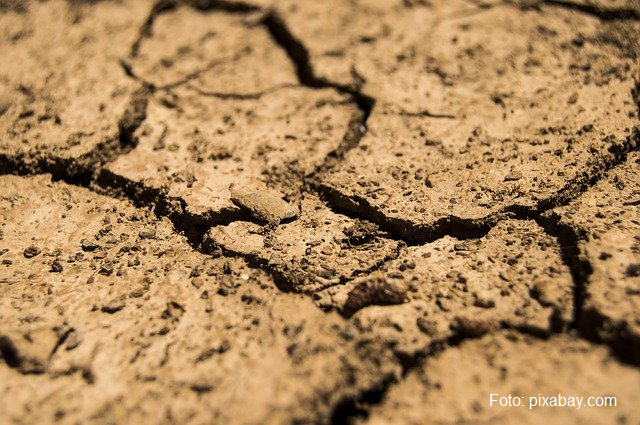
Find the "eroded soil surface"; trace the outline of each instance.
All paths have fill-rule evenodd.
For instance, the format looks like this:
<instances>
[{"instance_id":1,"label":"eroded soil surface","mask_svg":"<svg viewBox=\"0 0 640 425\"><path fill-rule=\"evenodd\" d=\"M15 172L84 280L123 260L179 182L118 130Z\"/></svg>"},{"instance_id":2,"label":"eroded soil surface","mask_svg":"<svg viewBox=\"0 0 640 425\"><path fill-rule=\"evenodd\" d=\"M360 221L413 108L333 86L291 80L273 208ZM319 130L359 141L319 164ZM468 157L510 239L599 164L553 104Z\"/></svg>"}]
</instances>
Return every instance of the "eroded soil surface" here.
<instances>
[{"instance_id":1,"label":"eroded soil surface","mask_svg":"<svg viewBox=\"0 0 640 425\"><path fill-rule=\"evenodd\" d=\"M343 0L337 1L251 0L0 0L0 369L0 409L3 423L323 424L640 423L640 22L639 0ZM616 407L537 408L489 406L490 394L521 396L616 396Z\"/></svg>"}]
</instances>

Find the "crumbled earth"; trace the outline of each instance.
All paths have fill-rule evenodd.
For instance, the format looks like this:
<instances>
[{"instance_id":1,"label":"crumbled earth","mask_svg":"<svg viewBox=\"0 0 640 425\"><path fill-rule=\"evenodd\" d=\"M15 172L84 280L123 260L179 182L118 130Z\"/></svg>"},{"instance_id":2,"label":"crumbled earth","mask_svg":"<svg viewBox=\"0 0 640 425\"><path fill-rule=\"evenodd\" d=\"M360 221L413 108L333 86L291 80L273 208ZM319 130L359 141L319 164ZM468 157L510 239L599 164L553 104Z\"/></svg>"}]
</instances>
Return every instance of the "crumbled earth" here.
<instances>
[{"instance_id":1,"label":"crumbled earth","mask_svg":"<svg viewBox=\"0 0 640 425\"><path fill-rule=\"evenodd\" d=\"M640 5L637 0L341 0L306 2L287 0L0 0L0 138L0 410L6 423L229 423L233 424L468 423L640 423L640 172ZM528 407L529 398L559 396L584 397L583 407ZM523 398L524 407L490 406L490 394ZM616 407L585 406L590 397L616 397Z\"/></svg>"},{"instance_id":2,"label":"crumbled earth","mask_svg":"<svg viewBox=\"0 0 640 425\"><path fill-rule=\"evenodd\" d=\"M430 358L406 377L404 381L390 391L384 402L374 408L369 418L362 423L375 424L399 423L412 424L431 424L488 423L505 424L520 423L533 424L546 423L555 424L578 423L638 423L640 416L635 407L640 400L636 390L640 385L640 375L635 368L617 363L605 349L567 335L557 335L545 341L508 331L504 331L475 340L470 340ZM530 397L539 398L542 387L544 397L572 397L584 394L581 407L548 407L555 412L551 416L541 402L529 407ZM494 405L500 396L524 397L521 405L494 409L489 407L488 399L490 394L496 394ZM607 410L587 406L588 397L616 397L617 405L615 409Z\"/></svg>"},{"instance_id":3,"label":"crumbled earth","mask_svg":"<svg viewBox=\"0 0 640 425\"><path fill-rule=\"evenodd\" d=\"M640 204L640 185L638 181L638 172L640 164L640 155L635 152L630 154L626 161L608 174L607 178L600 181L583 195L566 206L547 213L545 219L550 221L552 226L563 227L579 235L579 250L582 256L578 261L583 261L584 285L580 294L582 304L579 327L586 333L597 339L610 342L626 353L637 353L640 349L640 216L637 209Z\"/></svg>"},{"instance_id":4,"label":"crumbled earth","mask_svg":"<svg viewBox=\"0 0 640 425\"><path fill-rule=\"evenodd\" d=\"M398 372L391 353L375 341L363 340L352 324L316 308L307 296L280 293L267 274L237 259L215 258L196 252L171 227L170 222L134 208L131 204L62 183L51 183L48 175L27 178L2 176L3 245L11 247L3 256L0 317L0 348L3 358L1 393L4 418L19 423L40 423L58 419L68 422L198 422L252 423L317 422L331 415L331 406ZM32 246L41 251L32 257L25 254Z\"/></svg>"},{"instance_id":5,"label":"crumbled earth","mask_svg":"<svg viewBox=\"0 0 640 425\"><path fill-rule=\"evenodd\" d=\"M507 220L501 222L482 239L471 239L461 242L449 236L427 245L403 248L397 258L388 262L375 273L391 281L400 280L407 282L409 287L407 302L389 307L372 306L358 311L353 318L364 334L394 345L397 351L411 355L429 344L455 337L477 337L503 327L520 329L538 335L546 335L569 328L573 315L573 295L570 271L562 262L560 249L555 239L547 235L535 222ZM358 284L356 280L348 285L332 287L323 292L338 305L344 304L353 285Z\"/></svg>"},{"instance_id":6,"label":"crumbled earth","mask_svg":"<svg viewBox=\"0 0 640 425\"><path fill-rule=\"evenodd\" d=\"M141 85L123 73L118 58L126 56L148 14L149 4L143 1L97 2L90 6L81 2L67 2L59 0L32 5L27 2L3 1L9 10L0 14L0 48L6 65L0 75L0 89L3 98L0 110L0 160L15 168L33 171L46 165L60 173L81 173L106 158L112 158L120 147L131 143L131 133L138 124L140 106L135 104Z\"/></svg>"}]
</instances>

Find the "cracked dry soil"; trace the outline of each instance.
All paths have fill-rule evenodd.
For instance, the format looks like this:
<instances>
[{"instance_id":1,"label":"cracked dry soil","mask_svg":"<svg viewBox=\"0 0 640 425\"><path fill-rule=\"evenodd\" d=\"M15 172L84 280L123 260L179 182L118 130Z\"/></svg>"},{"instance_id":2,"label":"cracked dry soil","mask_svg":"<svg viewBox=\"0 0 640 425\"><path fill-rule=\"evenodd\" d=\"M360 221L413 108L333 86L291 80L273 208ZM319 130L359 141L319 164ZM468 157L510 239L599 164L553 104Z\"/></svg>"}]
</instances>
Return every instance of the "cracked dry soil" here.
<instances>
[{"instance_id":1,"label":"cracked dry soil","mask_svg":"<svg viewBox=\"0 0 640 425\"><path fill-rule=\"evenodd\" d=\"M636 0L245 0L0 0L0 377L0 422L10 424L213 423L456 424L501 423L640 424L640 2ZM616 396L616 408L490 408L489 393L526 397L539 395Z\"/></svg>"}]
</instances>

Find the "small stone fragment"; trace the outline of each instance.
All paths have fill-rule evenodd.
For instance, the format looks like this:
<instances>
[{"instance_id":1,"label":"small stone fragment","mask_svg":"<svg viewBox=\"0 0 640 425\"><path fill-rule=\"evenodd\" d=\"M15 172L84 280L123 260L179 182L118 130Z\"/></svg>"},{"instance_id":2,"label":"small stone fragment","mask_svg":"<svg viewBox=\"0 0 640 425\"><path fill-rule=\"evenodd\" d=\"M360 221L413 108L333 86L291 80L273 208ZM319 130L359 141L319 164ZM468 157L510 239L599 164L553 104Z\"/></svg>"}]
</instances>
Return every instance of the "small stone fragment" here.
<instances>
[{"instance_id":1,"label":"small stone fragment","mask_svg":"<svg viewBox=\"0 0 640 425\"><path fill-rule=\"evenodd\" d=\"M65 342L65 350L70 351L78 347L82 341L82 339L77 331L73 330L72 330L67 338Z\"/></svg>"},{"instance_id":2,"label":"small stone fragment","mask_svg":"<svg viewBox=\"0 0 640 425\"><path fill-rule=\"evenodd\" d=\"M416 324L419 330L423 333L429 336L435 336L437 333L437 322L423 317L421 317L416 320Z\"/></svg>"},{"instance_id":3,"label":"small stone fragment","mask_svg":"<svg viewBox=\"0 0 640 425\"><path fill-rule=\"evenodd\" d=\"M112 264L108 262L102 265L98 273L99 273L105 276L110 276L113 272L113 268L114 270L113 264Z\"/></svg>"},{"instance_id":4,"label":"small stone fragment","mask_svg":"<svg viewBox=\"0 0 640 425\"><path fill-rule=\"evenodd\" d=\"M249 211L254 218L271 223L279 224L280 222L296 219L299 213L276 192L266 189L239 189L231 188L231 199L234 204Z\"/></svg>"},{"instance_id":5,"label":"small stone fragment","mask_svg":"<svg viewBox=\"0 0 640 425\"><path fill-rule=\"evenodd\" d=\"M458 316L451 322L451 329L458 332L461 336L471 338L477 338L486 334L492 330L494 326L490 321Z\"/></svg>"},{"instance_id":6,"label":"small stone fragment","mask_svg":"<svg viewBox=\"0 0 640 425\"><path fill-rule=\"evenodd\" d=\"M512 181L516 181L521 179L522 178L522 174L520 172L516 171L513 171L511 172L505 176L504 180L505 182Z\"/></svg>"},{"instance_id":7,"label":"small stone fragment","mask_svg":"<svg viewBox=\"0 0 640 425\"><path fill-rule=\"evenodd\" d=\"M130 297L134 298L138 298L141 297L149 290L150 286L148 281L147 280L143 280L143 281L136 285L133 290L129 293Z\"/></svg>"},{"instance_id":8,"label":"small stone fragment","mask_svg":"<svg viewBox=\"0 0 640 425\"><path fill-rule=\"evenodd\" d=\"M491 294L487 291L481 291L474 293L475 300L474 305L478 307L487 308L491 308L495 307L495 300Z\"/></svg>"},{"instance_id":9,"label":"small stone fragment","mask_svg":"<svg viewBox=\"0 0 640 425\"><path fill-rule=\"evenodd\" d=\"M59 260L54 260L51 265L51 267L50 271L55 273L59 273L63 271L63 267Z\"/></svg>"},{"instance_id":10,"label":"small stone fragment","mask_svg":"<svg viewBox=\"0 0 640 425\"><path fill-rule=\"evenodd\" d=\"M23 253L24 257L29 259L30 258L37 256L41 251L37 246L33 245L32 245L25 249Z\"/></svg>"},{"instance_id":11,"label":"small stone fragment","mask_svg":"<svg viewBox=\"0 0 640 425\"><path fill-rule=\"evenodd\" d=\"M353 225L347 228L344 232L348 239L349 243L356 245L367 243L373 239L378 231L378 226L371 222L364 220L357 220Z\"/></svg>"},{"instance_id":12,"label":"small stone fragment","mask_svg":"<svg viewBox=\"0 0 640 425\"><path fill-rule=\"evenodd\" d=\"M99 246L97 243L88 239L82 239L81 242L81 246L82 250L86 252L95 251Z\"/></svg>"},{"instance_id":13,"label":"small stone fragment","mask_svg":"<svg viewBox=\"0 0 640 425\"><path fill-rule=\"evenodd\" d=\"M101 310L106 313L111 314L115 313L123 309L125 306L124 300L120 298L117 298L112 300L106 304L102 306Z\"/></svg>"},{"instance_id":14,"label":"small stone fragment","mask_svg":"<svg viewBox=\"0 0 640 425\"><path fill-rule=\"evenodd\" d=\"M382 277L376 277L362 282L351 291L343 308L343 314L349 318L359 310L368 306L375 305L387 305L400 304L404 302L408 291L408 286L403 280L393 279L389 279Z\"/></svg>"},{"instance_id":15,"label":"small stone fragment","mask_svg":"<svg viewBox=\"0 0 640 425\"><path fill-rule=\"evenodd\" d=\"M143 231L138 233L140 234L138 235L140 239L148 239L152 240L156 239L156 232L154 231Z\"/></svg>"}]
</instances>

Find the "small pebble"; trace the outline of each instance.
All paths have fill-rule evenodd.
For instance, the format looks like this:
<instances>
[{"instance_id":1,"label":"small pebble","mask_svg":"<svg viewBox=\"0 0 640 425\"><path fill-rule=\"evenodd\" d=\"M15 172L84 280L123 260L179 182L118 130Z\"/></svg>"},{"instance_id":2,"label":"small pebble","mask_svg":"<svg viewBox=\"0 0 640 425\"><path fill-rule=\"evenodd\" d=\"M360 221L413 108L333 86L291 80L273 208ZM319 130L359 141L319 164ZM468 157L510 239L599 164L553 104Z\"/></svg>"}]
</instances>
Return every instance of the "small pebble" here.
<instances>
[{"instance_id":1,"label":"small pebble","mask_svg":"<svg viewBox=\"0 0 640 425\"><path fill-rule=\"evenodd\" d=\"M477 292L474 294L475 298L474 302L474 306L485 308L491 308L495 307L495 301L493 297L487 292L483 291L481 292Z\"/></svg>"},{"instance_id":2,"label":"small pebble","mask_svg":"<svg viewBox=\"0 0 640 425\"><path fill-rule=\"evenodd\" d=\"M140 239L146 239L155 240L156 238L156 232L154 231L143 231L138 233L138 235Z\"/></svg>"},{"instance_id":3,"label":"small pebble","mask_svg":"<svg viewBox=\"0 0 640 425\"><path fill-rule=\"evenodd\" d=\"M451 326L452 330L459 332L462 336L472 338L477 338L482 336L491 331L494 327L492 323L486 320L477 319L473 319L466 317L462 317L458 316L452 321Z\"/></svg>"},{"instance_id":4,"label":"small pebble","mask_svg":"<svg viewBox=\"0 0 640 425\"><path fill-rule=\"evenodd\" d=\"M106 313L112 314L117 312L123 309L125 306L124 300L117 298L102 306L101 310Z\"/></svg>"},{"instance_id":5,"label":"small pebble","mask_svg":"<svg viewBox=\"0 0 640 425\"><path fill-rule=\"evenodd\" d=\"M63 267L59 260L54 260L51 265L50 273L51 272L59 273L63 271Z\"/></svg>"},{"instance_id":6,"label":"small pebble","mask_svg":"<svg viewBox=\"0 0 640 425\"><path fill-rule=\"evenodd\" d=\"M33 245L30 246L24 250L23 254L25 258L31 258L37 256L41 251L39 248Z\"/></svg>"},{"instance_id":7,"label":"small pebble","mask_svg":"<svg viewBox=\"0 0 640 425\"><path fill-rule=\"evenodd\" d=\"M297 210L285 201L283 200L281 195L273 191L266 189L237 189L233 188L231 191L231 199L234 204L249 211L254 218L271 223L277 224L297 218L298 214Z\"/></svg>"},{"instance_id":8,"label":"small pebble","mask_svg":"<svg viewBox=\"0 0 640 425\"><path fill-rule=\"evenodd\" d=\"M82 239L81 242L81 247L83 251L93 251L100 247L99 246L96 242L95 242L88 239Z\"/></svg>"},{"instance_id":9,"label":"small pebble","mask_svg":"<svg viewBox=\"0 0 640 425\"><path fill-rule=\"evenodd\" d=\"M113 266L111 263L106 263L104 264L103 264L98 272L98 273L103 275L106 276L110 276L113 272L114 267Z\"/></svg>"},{"instance_id":10,"label":"small pebble","mask_svg":"<svg viewBox=\"0 0 640 425\"><path fill-rule=\"evenodd\" d=\"M505 182L512 181L516 181L521 179L522 178L522 174L520 172L516 171L513 171L511 172L505 176L504 180Z\"/></svg>"}]
</instances>

